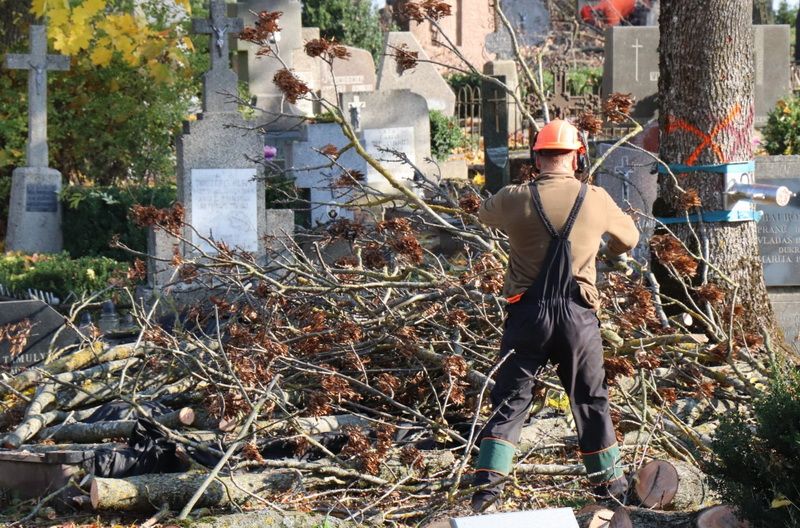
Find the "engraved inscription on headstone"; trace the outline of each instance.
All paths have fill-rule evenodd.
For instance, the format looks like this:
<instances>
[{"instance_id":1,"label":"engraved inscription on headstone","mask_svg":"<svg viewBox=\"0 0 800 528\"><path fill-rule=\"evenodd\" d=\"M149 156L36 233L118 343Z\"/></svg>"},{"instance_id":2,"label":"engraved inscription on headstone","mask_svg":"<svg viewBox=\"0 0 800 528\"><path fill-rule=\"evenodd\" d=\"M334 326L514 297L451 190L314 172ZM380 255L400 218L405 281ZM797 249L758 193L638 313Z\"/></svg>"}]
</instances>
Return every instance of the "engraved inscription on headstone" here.
<instances>
[{"instance_id":1,"label":"engraved inscription on headstone","mask_svg":"<svg viewBox=\"0 0 800 528\"><path fill-rule=\"evenodd\" d=\"M195 230L192 235L193 243L206 252L212 251L211 245L200 237L212 238L216 241L221 241L230 247L253 252L258 251L258 220L256 168L246 169L191 169L192 224Z\"/></svg>"},{"instance_id":2,"label":"engraved inscription on headstone","mask_svg":"<svg viewBox=\"0 0 800 528\"><path fill-rule=\"evenodd\" d=\"M765 278L767 286L795 286L800 285L800 197L795 196L785 208L767 205L758 206L765 214L757 226L759 243ZM776 179L769 179L769 185L786 185L792 192L800 193L800 180L794 179Z\"/></svg>"},{"instance_id":3,"label":"engraved inscription on headstone","mask_svg":"<svg viewBox=\"0 0 800 528\"><path fill-rule=\"evenodd\" d=\"M367 152L372 156L382 161L395 177L405 180L412 180L414 175L413 168L399 161L394 154L380 150L387 149L403 153L413 162L416 156L415 151L414 127L395 127L394 128L372 129L367 129L363 131L364 142ZM369 183L384 182L385 180L376 170L368 166L367 180Z\"/></svg>"},{"instance_id":4,"label":"engraved inscription on headstone","mask_svg":"<svg viewBox=\"0 0 800 528\"><path fill-rule=\"evenodd\" d=\"M52 213L58 211L58 189L56 185L46 184L38 184L30 183L26 185L26 212L37 212Z\"/></svg>"}]
</instances>

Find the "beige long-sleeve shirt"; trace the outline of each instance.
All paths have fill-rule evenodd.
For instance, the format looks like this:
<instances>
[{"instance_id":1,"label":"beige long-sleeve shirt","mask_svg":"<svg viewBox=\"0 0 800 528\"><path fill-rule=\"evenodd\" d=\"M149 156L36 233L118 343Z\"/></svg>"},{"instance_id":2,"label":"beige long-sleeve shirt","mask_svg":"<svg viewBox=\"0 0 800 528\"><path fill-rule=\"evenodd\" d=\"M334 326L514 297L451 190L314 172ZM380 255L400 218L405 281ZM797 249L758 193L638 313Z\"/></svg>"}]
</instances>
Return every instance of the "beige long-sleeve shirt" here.
<instances>
[{"instance_id":1,"label":"beige long-sleeve shirt","mask_svg":"<svg viewBox=\"0 0 800 528\"><path fill-rule=\"evenodd\" d=\"M549 246L551 238L534 208L532 195L528 184L506 186L495 195L483 202L478 216L486 225L500 229L508 235L510 243L510 257L504 285L504 296L509 297L522 293L532 285L538 275ZM595 308L599 308L599 298L595 283L596 279L596 257L604 235L608 235L608 252L618 255L634 249L639 239L639 233L632 218L621 210L604 189L590 185L584 202L569 238L572 250L573 274L580 287L584 299ZM581 182L575 178L573 172L548 172L536 178L545 214L558 232L562 231L580 190Z\"/></svg>"}]
</instances>

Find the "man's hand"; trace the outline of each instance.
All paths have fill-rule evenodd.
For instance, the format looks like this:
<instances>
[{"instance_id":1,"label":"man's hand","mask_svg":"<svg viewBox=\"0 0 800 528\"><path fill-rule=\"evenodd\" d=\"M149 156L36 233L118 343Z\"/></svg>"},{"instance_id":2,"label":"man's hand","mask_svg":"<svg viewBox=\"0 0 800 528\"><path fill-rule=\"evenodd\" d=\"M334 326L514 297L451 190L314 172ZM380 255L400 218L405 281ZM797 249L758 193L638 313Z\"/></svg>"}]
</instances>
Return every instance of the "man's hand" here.
<instances>
[{"instance_id":1,"label":"man's hand","mask_svg":"<svg viewBox=\"0 0 800 528\"><path fill-rule=\"evenodd\" d=\"M626 253L619 255L612 254L609 250L607 243L603 243L599 249L598 254L602 259L606 265L606 269L600 271L606 271L604 272L617 271L628 275L632 274L632 270L628 263L628 257Z\"/></svg>"}]
</instances>

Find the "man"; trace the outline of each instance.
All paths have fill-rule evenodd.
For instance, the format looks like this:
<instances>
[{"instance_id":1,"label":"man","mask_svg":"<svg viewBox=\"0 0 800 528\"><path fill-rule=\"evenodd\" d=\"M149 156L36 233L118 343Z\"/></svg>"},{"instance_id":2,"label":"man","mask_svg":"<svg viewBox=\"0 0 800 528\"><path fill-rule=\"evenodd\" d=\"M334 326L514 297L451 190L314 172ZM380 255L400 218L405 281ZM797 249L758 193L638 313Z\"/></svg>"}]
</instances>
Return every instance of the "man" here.
<instances>
[{"instance_id":1,"label":"man","mask_svg":"<svg viewBox=\"0 0 800 528\"><path fill-rule=\"evenodd\" d=\"M620 454L610 416L603 364L603 351L596 313L599 303L595 281L596 275L595 262L603 236L608 236L607 251L610 257L625 254L637 245L639 235L632 218L624 213L603 189L582 183L575 177L579 153L585 152L578 130L566 121L554 120L541 129L534 146L536 166L540 174L532 184L508 185L482 204L478 217L487 225L503 230L509 237L510 255L503 293L508 300L507 313L499 358L506 358L497 373L496 382L490 396L493 412L482 432L475 484L486 487L473 496L472 507L481 512L497 499L502 488L501 479L511 471L513 455L532 401L535 377L549 360L557 365L557 372L568 396L578 433L580 451L590 479L596 486L595 493L606 496L622 496L628 487L619 462Z\"/></svg>"}]
</instances>

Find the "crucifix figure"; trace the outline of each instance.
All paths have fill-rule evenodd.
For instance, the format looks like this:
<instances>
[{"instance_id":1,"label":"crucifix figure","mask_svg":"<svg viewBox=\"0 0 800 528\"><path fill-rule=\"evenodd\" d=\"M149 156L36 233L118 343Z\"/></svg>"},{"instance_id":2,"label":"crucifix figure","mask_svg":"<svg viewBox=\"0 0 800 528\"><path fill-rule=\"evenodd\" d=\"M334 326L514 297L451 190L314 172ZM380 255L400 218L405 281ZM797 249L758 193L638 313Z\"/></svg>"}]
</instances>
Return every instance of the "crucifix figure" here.
<instances>
[{"instance_id":1,"label":"crucifix figure","mask_svg":"<svg viewBox=\"0 0 800 528\"><path fill-rule=\"evenodd\" d=\"M209 19L192 19L192 33L210 35L209 44L209 50L211 58L211 68L204 76L204 111L236 111L237 76L230 67L228 35L238 35L244 28L244 24L241 18L227 18L226 13L226 3L222 0L211 0Z\"/></svg>"},{"instance_id":2,"label":"crucifix figure","mask_svg":"<svg viewBox=\"0 0 800 528\"><path fill-rule=\"evenodd\" d=\"M568 68L566 62L562 61L555 62L552 69L554 80L554 88L553 93L548 99L548 103L551 110L551 117L555 117L564 119L570 114L576 114L583 111L596 109L600 104L600 99L598 95L591 93L580 95L572 95L569 89L568 80Z\"/></svg>"},{"instance_id":3,"label":"crucifix figure","mask_svg":"<svg viewBox=\"0 0 800 528\"><path fill-rule=\"evenodd\" d=\"M640 44L638 37L635 43L632 47L635 51L635 81L639 83L639 50L643 48L644 46Z\"/></svg>"},{"instance_id":4,"label":"crucifix figure","mask_svg":"<svg viewBox=\"0 0 800 528\"><path fill-rule=\"evenodd\" d=\"M7 54L4 66L8 69L29 69L28 90L29 111L28 121L27 166L32 167L48 167L47 124L47 70L66 71L70 66L70 58L62 55L47 54L46 26L38 25L30 25L30 52L26 54Z\"/></svg>"},{"instance_id":5,"label":"crucifix figure","mask_svg":"<svg viewBox=\"0 0 800 528\"><path fill-rule=\"evenodd\" d=\"M366 103L363 101L361 101L359 95L354 95L353 102L349 103L348 108L350 112L350 119L354 130L358 132L361 128L361 111L366 107Z\"/></svg>"},{"instance_id":6,"label":"crucifix figure","mask_svg":"<svg viewBox=\"0 0 800 528\"><path fill-rule=\"evenodd\" d=\"M215 70L219 68L230 68L229 59L229 43L226 34L237 35L245 28L242 18L227 18L226 13L226 3L222 0L211 0L209 19L193 19L192 24L193 32L199 34L208 34L213 36L209 43L209 49L211 56L211 69Z\"/></svg>"},{"instance_id":7,"label":"crucifix figure","mask_svg":"<svg viewBox=\"0 0 800 528\"><path fill-rule=\"evenodd\" d=\"M629 158L626 156L621 159L619 166L618 164L614 169L616 174L621 178L622 184L622 199L624 204L628 204L630 199L630 194L629 190L630 182L630 176L632 169L630 165Z\"/></svg>"}]
</instances>

